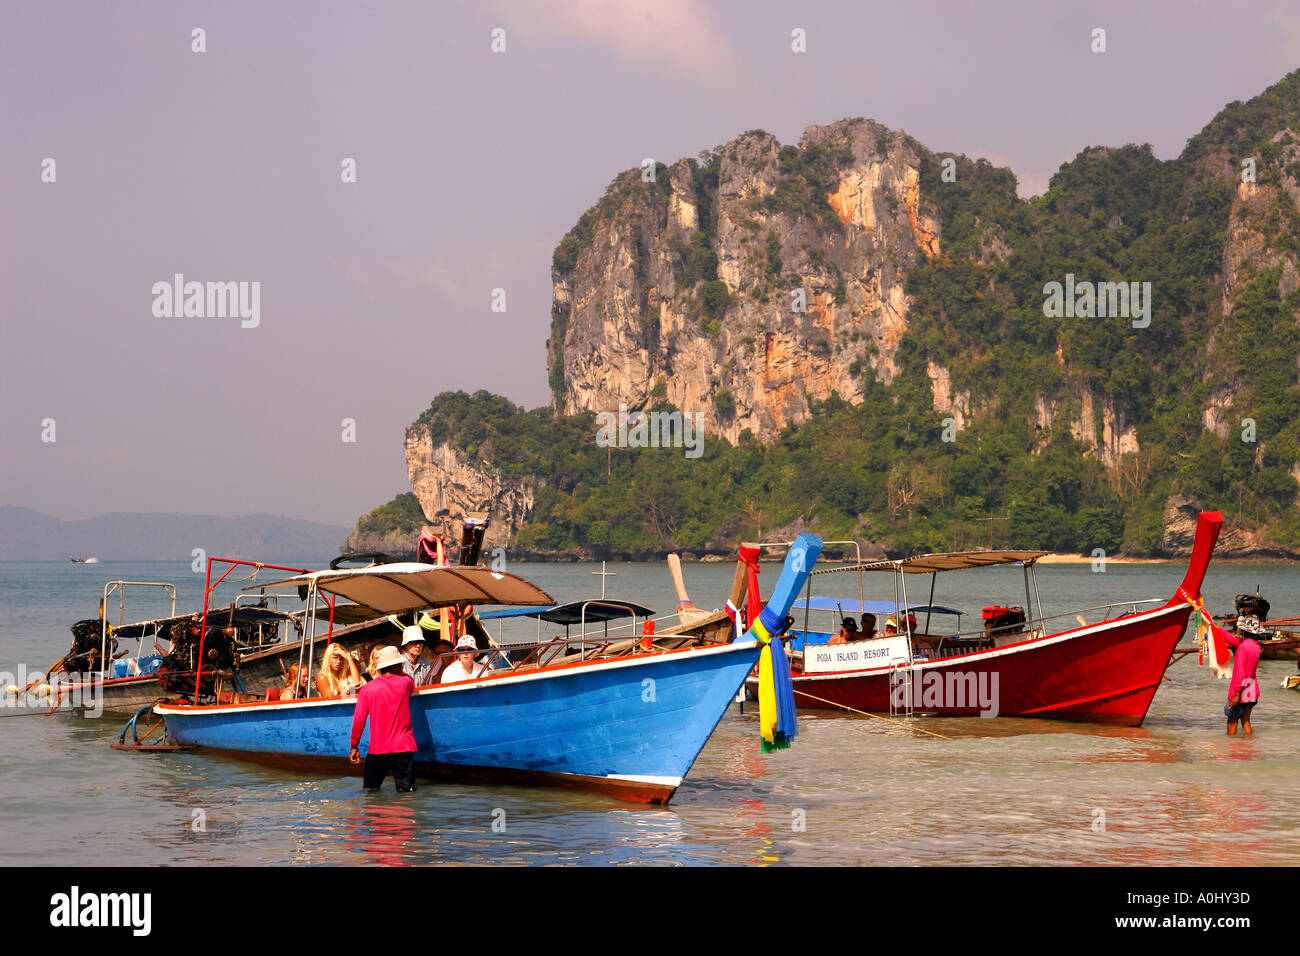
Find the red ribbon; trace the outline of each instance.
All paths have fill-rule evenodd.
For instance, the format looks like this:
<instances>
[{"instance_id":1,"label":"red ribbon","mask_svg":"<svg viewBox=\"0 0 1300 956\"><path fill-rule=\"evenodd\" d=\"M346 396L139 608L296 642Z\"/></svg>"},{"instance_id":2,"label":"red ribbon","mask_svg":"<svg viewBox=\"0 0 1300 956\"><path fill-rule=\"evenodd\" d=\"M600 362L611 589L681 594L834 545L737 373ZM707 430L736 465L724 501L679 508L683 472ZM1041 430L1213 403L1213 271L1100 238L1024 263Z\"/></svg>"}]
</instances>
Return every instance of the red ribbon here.
<instances>
[{"instance_id":1,"label":"red ribbon","mask_svg":"<svg viewBox=\"0 0 1300 956\"><path fill-rule=\"evenodd\" d=\"M752 627L761 609L761 599L758 581L759 567L758 559L761 552L760 548L742 546L739 550L739 558L747 567L747 593L744 611L746 631Z\"/></svg>"}]
</instances>

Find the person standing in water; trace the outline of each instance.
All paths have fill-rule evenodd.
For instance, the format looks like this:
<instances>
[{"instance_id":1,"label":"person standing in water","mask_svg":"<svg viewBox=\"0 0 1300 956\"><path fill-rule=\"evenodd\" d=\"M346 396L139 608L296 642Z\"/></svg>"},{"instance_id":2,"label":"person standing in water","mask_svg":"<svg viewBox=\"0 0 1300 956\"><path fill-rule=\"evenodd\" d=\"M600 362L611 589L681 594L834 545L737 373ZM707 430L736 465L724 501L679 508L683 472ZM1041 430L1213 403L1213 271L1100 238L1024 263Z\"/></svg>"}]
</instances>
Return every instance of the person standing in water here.
<instances>
[{"instance_id":1,"label":"person standing in water","mask_svg":"<svg viewBox=\"0 0 1300 956\"><path fill-rule=\"evenodd\" d=\"M398 792L414 791L414 757L417 750L410 710L410 698L415 686L414 681L404 671L404 657L395 647L385 646L375 656L380 675L361 689L358 695L351 732L349 760L354 764L360 764L359 743L368 718L370 726L369 748L365 760L363 788L367 790L379 790L386 775L391 769Z\"/></svg>"},{"instance_id":2,"label":"person standing in water","mask_svg":"<svg viewBox=\"0 0 1300 956\"><path fill-rule=\"evenodd\" d=\"M1242 617L1237 622L1236 633L1228 633L1224 640L1234 651L1233 672L1224 711L1227 721L1227 735L1236 735L1238 721L1242 724L1245 736L1252 734L1251 713L1259 698L1259 688L1256 673L1262 649L1259 639L1262 630L1256 617Z\"/></svg>"}]
</instances>

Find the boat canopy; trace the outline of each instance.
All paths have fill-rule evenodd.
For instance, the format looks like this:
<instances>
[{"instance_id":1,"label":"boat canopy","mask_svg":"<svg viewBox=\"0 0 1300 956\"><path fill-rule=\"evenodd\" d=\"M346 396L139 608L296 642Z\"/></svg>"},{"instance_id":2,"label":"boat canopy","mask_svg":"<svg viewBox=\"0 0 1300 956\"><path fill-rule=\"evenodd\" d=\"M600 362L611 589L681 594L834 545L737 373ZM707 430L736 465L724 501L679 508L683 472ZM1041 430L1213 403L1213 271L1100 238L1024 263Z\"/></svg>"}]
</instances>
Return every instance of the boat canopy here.
<instances>
[{"instance_id":1,"label":"boat canopy","mask_svg":"<svg viewBox=\"0 0 1300 956\"><path fill-rule=\"evenodd\" d=\"M236 606L232 620L230 608L220 608L209 610L209 621L216 624L224 624L228 621L240 625L254 625L271 621L278 622L291 618L290 614L270 609L246 605ZM164 626L183 621L198 621L202 615L196 611L191 613L112 627L112 636L133 639L156 633Z\"/></svg>"},{"instance_id":2,"label":"boat canopy","mask_svg":"<svg viewBox=\"0 0 1300 956\"><path fill-rule=\"evenodd\" d=\"M543 608L514 608L477 614L480 620L489 620L524 616L538 618L549 623L567 626L583 622L597 623L629 617L649 617L655 612L651 609L634 603L604 599L593 599Z\"/></svg>"},{"instance_id":3,"label":"boat canopy","mask_svg":"<svg viewBox=\"0 0 1300 956\"><path fill-rule=\"evenodd\" d=\"M482 621L523 617L537 617L542 613L554 609L557 605L543 608L529 607L509 608L484 612L476 612L476 616Z\"/></svg>"},{"instance_id":4,"label":"boat canopy","mask_svg":"<svg viewBox=\"0 0 1300 956\"><path fill-rule=\"evenodd\" d=\"M821 596L814 596L809 599L802 599L792 604L792 613L799 610L828 611L859 615L865 612L877 615L893 615L897 609L894 602L862 600L854 598L841 598ZM963 612L948 607L925 604L912 604L898 609L903 613L924 613L960 616Z\"/></svg>"},{"instance_id":5,"label":"boat canopy","mask_svg":"<svg viewBox=\"0 0 1300 956\"><path fill-rule=\"evenodd\" d=\"M1045 551L998 550L927 554L899 560L884 560L850 566L813 570L814 575L855 571L901 571L907 573L930 573L979 567L1014 564L1028 566L1032 565L1040 558L1053 552Z\"/></svg>"},{"instance_id":6,"label":"boat canopy","mask_svg":"<svg viewBox=\"0 0 1300 956\"><path fill-rule=\"evenodd\" d=\"M412 562L404 562L357 569L324 570L300 575L272 583L259 584L248 590L291 588L314 584L318 591L337 595L385 614L460 604L555 605L552 597L529 582L512 574L494 571L485 567L442 567Z\"/></svg>"},{"instance_id":7,"label":"boat canopy","mask_svg":"<svg viewBox=\"0 0 1300 956\"><path fill-rule=\"evenodd\" d=\"M319 620L329 620L332 615L335 626L348 626L366 621L370 621L386 616L367 606L358 604L339 604L334 609L331 616L331 610L328 606L315 608L314 616Z\"/></svg>"}]
</instances>

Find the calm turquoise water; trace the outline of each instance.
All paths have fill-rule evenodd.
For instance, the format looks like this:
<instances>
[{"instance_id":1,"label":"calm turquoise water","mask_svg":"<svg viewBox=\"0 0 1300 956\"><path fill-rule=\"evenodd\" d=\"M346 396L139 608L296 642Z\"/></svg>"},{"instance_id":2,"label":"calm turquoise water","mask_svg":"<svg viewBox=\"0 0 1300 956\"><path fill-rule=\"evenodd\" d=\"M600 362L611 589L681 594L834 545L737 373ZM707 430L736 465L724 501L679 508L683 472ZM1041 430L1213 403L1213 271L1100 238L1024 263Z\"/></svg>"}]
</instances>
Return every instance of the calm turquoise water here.
<instances>
[{"instance_id":1,"label":"calm turquoise water","mask_svg":"<svg viewBox=\"0 0 1300 956\"><path fill-rule=\"evenodd\" d=\"M1296 662L1263 662L1254 738L1225 738L1221 710L1226 687L1191 657L1173 666L1142 729L1108 729L1043 721L920 719L916 724L954 738L942 740L912 731L904 723L803 711L795 748L769 756L759 753L755 710L732 707L669 808L643 809L600 797L541 789L425 784L413 795L363 794L357 778L296 775L224 759L191 754L124 754L108 749L121 727L120 719L85 720L63 715L0 718L0 826L4 864L560 863L641 864L974 864L1297 865L1300 851L1300 694L1278 689ZM182 611L201 605L202 581L184 561L87 565L0 562L0 670L47 665L67 649L72 621L91 616L107 579L175 581ZM1100 575L1084 564L1041 568L1040 589L1047 613L1126 599L1168 596L1183 575L1179 564L1112 564ZM1300 613L1300 572L1295 565L1213 565L1203 592L1212 611L1227 613L1233 594L1259 586L1277 613ZM1024 603L1020 572L991 569L940 576L935 599L972 612L987 603ZM609 592L669 613L677 603L665 565L610 564ZM513 565L560 600L600 595L600 581L590 565ZM686 565L686 580L696 604L714 608L726 598L731 565ZM167 611L128 597L128 620ZM855 577L824 591L856 597ZM886 600L881 577L867 596ZM777 576L764 567L765 588Z\"/></svg>"}]
</instances>

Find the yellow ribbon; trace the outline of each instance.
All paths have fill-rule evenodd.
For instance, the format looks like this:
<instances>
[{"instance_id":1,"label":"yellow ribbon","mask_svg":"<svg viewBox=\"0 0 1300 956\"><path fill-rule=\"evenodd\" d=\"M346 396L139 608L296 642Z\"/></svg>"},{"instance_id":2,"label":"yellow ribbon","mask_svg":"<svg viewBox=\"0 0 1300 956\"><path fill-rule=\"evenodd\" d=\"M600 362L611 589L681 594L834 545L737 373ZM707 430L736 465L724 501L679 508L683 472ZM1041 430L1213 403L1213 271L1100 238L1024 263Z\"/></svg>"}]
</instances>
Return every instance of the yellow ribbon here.
<instances>
[{"instance_id":1,"label":"yellow ribbon","mask_svg":"<svg viewBox=\"0 0 1300 956\"><path fill-rule=\"evenodd\" d=\"M771 636L759 619L755 619L751 632L762 645L759 661L758 695L760 715L760 732L762 739L770 745L775 742L775 728L778 717L771 647Z\"/></svg>"}]
</instances>

